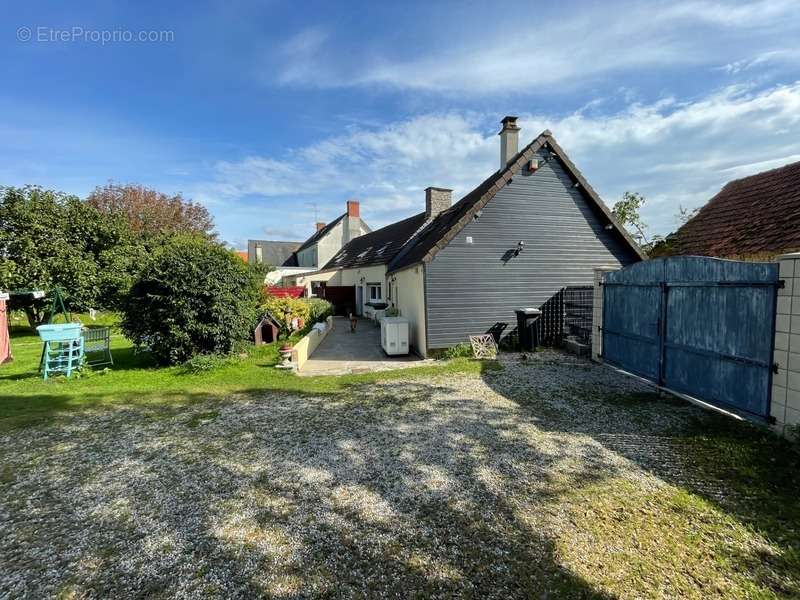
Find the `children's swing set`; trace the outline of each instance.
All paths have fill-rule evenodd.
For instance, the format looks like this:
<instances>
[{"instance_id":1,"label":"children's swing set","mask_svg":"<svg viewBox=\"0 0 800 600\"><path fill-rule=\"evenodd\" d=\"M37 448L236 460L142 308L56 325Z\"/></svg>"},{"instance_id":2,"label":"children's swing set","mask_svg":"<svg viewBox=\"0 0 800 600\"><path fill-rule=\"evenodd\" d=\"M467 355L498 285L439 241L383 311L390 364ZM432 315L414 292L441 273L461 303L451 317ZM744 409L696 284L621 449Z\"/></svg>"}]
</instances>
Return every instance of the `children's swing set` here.
<instances>
[{"instance_id":1,"label":"children's swing set","mask_svg":"<svg viewBox=\"0 0 800 600\"><path fill-rule=\"evenodd\" d=\"M110 349L110 331L109 327L91 328L84 328L79 321L73 322L72 316L66 309L60 288L54 287L52 294L49 322L36 328L43 345L39 366L39 370L46 381L51 374L62 373L68 378L85 364L90 366L113 365L113 360ZM18 290L10 292L5 296L30 296L34 299L42 299L46 294L40 290ZM59 313L63 316L64 323L53 323ZM101 356L87 358L89 354Z\"/></svg>"}]
</instances>

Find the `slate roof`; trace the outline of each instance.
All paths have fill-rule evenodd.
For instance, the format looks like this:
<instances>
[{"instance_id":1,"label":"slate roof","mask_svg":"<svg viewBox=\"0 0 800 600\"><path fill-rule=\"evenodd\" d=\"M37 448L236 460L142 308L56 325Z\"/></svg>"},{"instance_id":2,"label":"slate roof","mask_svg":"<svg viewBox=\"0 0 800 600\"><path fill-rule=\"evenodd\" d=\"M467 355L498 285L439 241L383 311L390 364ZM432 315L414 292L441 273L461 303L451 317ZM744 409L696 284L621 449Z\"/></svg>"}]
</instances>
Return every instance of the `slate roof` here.
<instances>
[{"instance_id":1,"label":"slate roof","mask_svg":"<svg viewBox=\"0 0 800 600\"><path fill-rule=\"evenodd\" d=\"M314 244L326 235L340 222L348 215L344 213L328 224L324 227L317 231L304 242L302 244L295 252L299 252L308 248Z\"/></svg>"},{"instance_id":2,"label":"slate roof","mask_svg":"<svg viewBox=\"0 0 800 600\"><path fill-rule=\"evenodd\" d=\"M671 238L674 253L681 255L699 255L721 257L743 257L761 254L776 254L800 249L800 161L779 168L729 182L699 211L697 215L681 227Z\"/></svg>"},{"instance_id":3,"label":"slate roof","mask_svg":"<svg viewBox=\"0 0 800 600\"><path fill-rule=\"evenodd\" d=\"M355 268L378 264L387 264L394 258L404 245L425 224L426 214L423 212L411 217L358 237L352 240L338 251L319 271L348 268Z\"/></svg>"},{"instance_id":4,"label":"slate roof","mask_svg":"<svg viewBox=\"0 0 800 600\"><path fill-rule=\"evenodd\" d=\"M557 143L549 130L545 130L510 160L507 166L495 172L451 207L441 213L416 236L396 257L387 268L389 272L397 271L420 262L429 262L440 249L444 248L489 200L512 179L512 174L533 158L535 153L544 147L549 148L557 157L594 203L605 215L614 228L640 258L644 259L644 255L628 233L617 221L595 191Z\"/></svg>"},{"instance_id":5,"label":"slate roof","mask_svg":"<svg viewBox=\"0 0 800 600\"><path fill-rule=\"evenodd\" d=\"M262 261L266 264L273 266L277 266L281 265L286 266L285 262L290 259L301 243L299 242L278 241L258 240L252 240L257 244L262 247Z\"/></svg>"},{"instance_id":6,"label":"slate roof","mask_svg":"<svg viewBox=\"0 0 800 600\"><path fill-rule=\"evenodd\" d=\"M456 203L426 224L426 216L424 212L352 240L339 251L320 271L368 266L378 264L387 264L387 272L398 271L420 262L429 262L440 249L444 248L487 202L512 179L512 175L533 157L543 147L550 149L580 185L589 198L604 215L623 239L640 258L645 258L641 250L628 233L617 221L611 212L557 143L549 130L545 130L513 158L506 167L495 172Z\"/></svg>"}]
</instances>

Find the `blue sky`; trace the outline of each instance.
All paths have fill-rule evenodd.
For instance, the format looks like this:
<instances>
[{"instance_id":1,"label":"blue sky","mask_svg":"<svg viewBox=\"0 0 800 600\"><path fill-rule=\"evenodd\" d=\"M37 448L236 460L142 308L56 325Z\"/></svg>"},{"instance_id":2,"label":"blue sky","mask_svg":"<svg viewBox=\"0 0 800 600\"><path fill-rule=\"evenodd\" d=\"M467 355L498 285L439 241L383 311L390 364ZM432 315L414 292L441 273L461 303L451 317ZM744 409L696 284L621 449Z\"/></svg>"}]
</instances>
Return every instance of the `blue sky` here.
<instances>
[{"instance_id":1,"label":"blue sky","mask_svg":"<svg viewBox=\"0 0 800 600\"><path fill-rule=\"evenodd\" d=\"M630 189L649 198L643 215L653 234L672 231L679 205L691 208L708 200L726 181L800 159L800 1L712 2L674 0L670 2L441 3L237 2L4 2L0 47L0 185L38 184L83 196L108 180L140 183L201 201L212 211L222 238L240 248L251 238L302 240L311 233L316 214L324 222L342 213L347 198L361 199L363 216L373 229L422 210L425 186L452 187L459 198L499 166L498 123L505 114L519 114L523 144L548 127L609 205ZM126 41L144 32L155 41Z\"/></svg>"}]
</instances>

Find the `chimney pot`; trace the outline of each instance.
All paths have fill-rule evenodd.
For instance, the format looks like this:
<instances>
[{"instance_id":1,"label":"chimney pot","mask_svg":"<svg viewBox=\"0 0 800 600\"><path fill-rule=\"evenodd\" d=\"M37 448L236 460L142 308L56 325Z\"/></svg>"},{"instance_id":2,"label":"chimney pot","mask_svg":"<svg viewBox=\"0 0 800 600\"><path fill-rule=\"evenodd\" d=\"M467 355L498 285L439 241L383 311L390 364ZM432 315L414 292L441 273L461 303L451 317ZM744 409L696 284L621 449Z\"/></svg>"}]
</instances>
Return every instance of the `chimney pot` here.
<instances>
[{"instance_id":1,"label":"chimney pot","mask_svg":"<svg viewBox=\"0 0 800 600\"><path fill-rule=\"evenodd\" d=\"M319 231L323 229L326 225L326 223L324 222L317 222L316 225L316 231Z\"/></svg>"},{"instance_id":2,"label":"chimney pot","mask_svg":"<svg viewBox=\"0 0 800 600\"><path fill-rule=\"evenodd\" d=\"M429 187L425 189L426 207L426 221L435 217L441 212L450 208L452 200L452 189Z\"/></svg>"},{"instance_id":3,"label":"chimney pot","mask_svg":"<svg viewBox=\"0 0 800 600\"><path fill-rule=\"evenodd\" d=\"M518 116L507 116L502 119L502 128L499 134L501 139L500 148L500 155L501 169L505 168L510 161L518 152L518 141L520 128L516 124Z\"/></svg>"},{"instance_id":4,"label":"chimney pot","mask_svg":"<svg viewBox=\"0 0 800 600\"><path fill-rule=\"evenodd\" d=\"M347 200L347 215L350 217L360 217L360 206L358 200Z\"/></svg>"}]
</instances>

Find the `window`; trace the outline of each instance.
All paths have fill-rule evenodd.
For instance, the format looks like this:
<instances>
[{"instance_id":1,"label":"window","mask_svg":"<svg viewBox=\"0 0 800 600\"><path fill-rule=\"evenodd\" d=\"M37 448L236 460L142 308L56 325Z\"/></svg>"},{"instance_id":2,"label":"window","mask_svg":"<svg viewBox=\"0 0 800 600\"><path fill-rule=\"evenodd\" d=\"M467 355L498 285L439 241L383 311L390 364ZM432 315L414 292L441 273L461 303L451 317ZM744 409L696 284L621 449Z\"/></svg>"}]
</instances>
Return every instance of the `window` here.
<instances>
[{"instance_id":1,"label":"window","mask_svg":"<svg viewBox=\"0 0 800 600\"><path fill-rule=\"evenodd\" d=\"M260 263L263 262L263 251L261 246L259 245L258 244L255 248L256 256L256 262Z\"/></svg>"},{"instance_id":2,"label":"window","mask_svg":"<svg viewBox=\"0 0 800 600\"><path fill-rule=\"evenodd\" d=\"M379 283L369 283L367 284L369 300L372 301L378 301L382 300L382 285Z\"/></svg>"}]
</instances>

